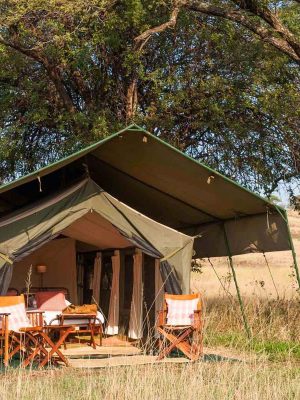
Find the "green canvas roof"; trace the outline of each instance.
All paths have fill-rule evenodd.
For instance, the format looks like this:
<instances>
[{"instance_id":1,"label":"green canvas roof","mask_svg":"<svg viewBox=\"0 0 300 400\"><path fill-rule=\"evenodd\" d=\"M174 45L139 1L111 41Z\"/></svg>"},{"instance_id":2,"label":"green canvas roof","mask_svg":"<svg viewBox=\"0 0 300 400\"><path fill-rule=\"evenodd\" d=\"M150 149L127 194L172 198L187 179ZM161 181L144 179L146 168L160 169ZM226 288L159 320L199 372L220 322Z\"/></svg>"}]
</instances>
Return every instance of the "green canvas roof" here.
<instances>
[{"instance_id":1,"label":"green canvas roof","mask_svg":"<svg viewBox=\"0 0 300 400\"><path fill-rule=\"evenodd\" d=\"M254 251L263 251L286 250L290 248L287 236L287 227L285 219L285 211L246 189L207 166L192 159L183 153L136 125L131 125L126 128L74 154L24 177L0 187L0 214L3 216L39 198L47 195L58 188L77 181L87 174L100 186L109 193L130 206L157 221L190 235L202 234L202 238L197 241L196 251L198 256L216 256L228 254L220 227L226 225L232 254L239 254Z\"/></svg>"}]
</instances>

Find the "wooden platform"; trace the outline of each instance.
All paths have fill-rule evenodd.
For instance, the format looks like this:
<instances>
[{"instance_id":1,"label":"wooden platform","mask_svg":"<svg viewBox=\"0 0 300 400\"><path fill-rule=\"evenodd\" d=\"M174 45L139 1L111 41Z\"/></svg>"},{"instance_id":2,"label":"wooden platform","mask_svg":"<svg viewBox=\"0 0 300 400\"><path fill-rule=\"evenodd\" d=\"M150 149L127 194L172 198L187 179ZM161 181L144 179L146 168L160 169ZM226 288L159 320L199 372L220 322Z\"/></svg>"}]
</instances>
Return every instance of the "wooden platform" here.
<instances>
[{"instance_id":1,"label":"wooden platform","mask_svg":"<svg viewBox=\"0 0 300 400\"><path fill-rule=\"evenodd\" d=\"M69 359L71 367L75 368L84 369L89 369L106 368L120 366L131 366L151 364L164 363L188 363L189 361L185 358L167 358L161 361L156 361L157 356L145 355L134 355L130 356L114 356L99 358L83 358Z\"/></svg>"},{"instance_id":2,"label":"wooden platform","mask_svg":"<svg viewBox=\"0 0 300 400\"><path fill-rule=\"evenodd\" d=\"M65 350L61 350L63 354L70 358L100 358L116 356L129 356L138 355L142 353L138 348L131 346L125 347L115 346L105 347L99 346L95 349L89 346L71 347L67 346L69 347Z\"/></svg>"},{"instance_id":3,"label":"wooden platform","mask_svg":"<svg viewBox=\"0 0 300 400\"><path fill-rule=\"evenodd\" d=\"M68 357L71 367L76 368L89 368L87 369L104 368L118 366L141 365L157 363L156 356L150 355L144 355L139 348L129 343L117 339L113 341L104 341L103 346L99 346L95 349L84 344L80 345L76 344L75 345L69 344L66 350L61 349L64 355ZM158 363L185 363L189 361L185 358L166 358Z\"/></svg>"},{"instance_id":4,"label":"wooden platform","mask_svg":"<svg viewBox=\"0 0 300 400\"><path fill-rule=\"evenodd\" d=\"M89 369L106 368L120 366L127 366L146 365L151 364L155 365L160 364L171 364L169 363L181 364L190 362L187 358L179 357L166 358L158 362L155 355L145 355L138 347L131 343L115 338L110 338L108 339L104 339L103 346L99 346L95 349L85 344L68 344L68 349L61 351L68 357L71 367L82 369ZM250 361L239 354L233 354L231 350L230 352L220 348L210 348L206 347L204 350L204 356L202 361L207 362L233 362Z\"/></svg>"}]
</instances>

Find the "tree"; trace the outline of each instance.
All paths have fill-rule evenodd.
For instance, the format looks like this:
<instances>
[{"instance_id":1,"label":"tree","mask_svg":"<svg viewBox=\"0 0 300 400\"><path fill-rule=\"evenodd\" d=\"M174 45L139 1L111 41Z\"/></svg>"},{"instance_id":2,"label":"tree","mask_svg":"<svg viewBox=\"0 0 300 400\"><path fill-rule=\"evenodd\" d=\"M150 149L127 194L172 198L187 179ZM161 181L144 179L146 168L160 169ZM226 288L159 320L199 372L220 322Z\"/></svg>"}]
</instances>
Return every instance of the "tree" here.
<instances>
[{"instance_id":1,"label":"tree","mask_svg":"<svg viewBox=\"0 0 300 400\"><path fill-rule=\"evenodd\" d=\"M0 0L0 50L1 58L0 81L0 133L1 179L8 179L29 171L96 140L134 120L181 149L253 189L272 193L280 181L298 177L300 164L299 83L299 27L296 23L299 5L295 2L245 1L202 1L80 0L74 2L66 0Z\"/></svg>"}]
</instances>

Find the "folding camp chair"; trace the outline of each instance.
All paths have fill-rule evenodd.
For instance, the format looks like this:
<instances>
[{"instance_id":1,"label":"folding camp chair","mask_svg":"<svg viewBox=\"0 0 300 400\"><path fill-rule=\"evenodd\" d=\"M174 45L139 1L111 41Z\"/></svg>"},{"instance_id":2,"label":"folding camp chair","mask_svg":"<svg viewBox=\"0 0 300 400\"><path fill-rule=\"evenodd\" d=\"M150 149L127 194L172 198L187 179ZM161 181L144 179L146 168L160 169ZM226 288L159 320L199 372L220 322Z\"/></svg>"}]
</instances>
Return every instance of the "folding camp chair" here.
<instances>
[{"instance_id":1,"label":"folding camp chair","mask_svg":"<svg viewBox=\"0 0 300 400\"><path fill-rule=\"evenodd\" d=\"M57 359L68 365L68 361L59 350L59 347L63 342L73 327L63 328L63 333L57 343L53 343L45 331L42 321L42 313L37 311L32 311L26 314L25 304L23 295L19 296L0 296L0 337L4 364L8 365L9 360L18 352L23 358L22 366L27 367L33 360L37 360L41 368L49 362L58 362L52 358L55 355Z\"/></svg>"},{"instance_id":2,"label":"folding camp chair","mask_svg":"<svg viewBox=\"0 0 300 400\"><path fill-rule=\"evenodd\" d=\"M202 304L200 294L180 295L175 295L165 294L164 299L164 309L158 313L157 330L161 336L159 350L158 361L170 354L173 349L177 348L185 354L190 360L194 361L198 360L203 353L203 340L202 329L203 325L202 320Z\"/></svg>"}]
</instances>

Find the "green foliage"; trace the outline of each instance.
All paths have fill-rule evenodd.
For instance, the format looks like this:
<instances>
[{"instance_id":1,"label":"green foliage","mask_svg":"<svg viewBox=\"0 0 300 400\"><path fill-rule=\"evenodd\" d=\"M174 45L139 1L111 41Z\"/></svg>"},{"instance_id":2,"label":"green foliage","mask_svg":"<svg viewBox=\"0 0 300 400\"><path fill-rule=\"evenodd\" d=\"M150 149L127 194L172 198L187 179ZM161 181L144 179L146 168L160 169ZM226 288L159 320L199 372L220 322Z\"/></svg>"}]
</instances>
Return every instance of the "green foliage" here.
<instances>
[{"instance_id":1,"label":"green foliage","mask_svg":"<svg viewBox=\"0 0 300 400\"><path fill-rule=\"evenodd\" d=\"M184 151L253 189L271 193L282 179L287 181L299 175L300 94L299 87L300 77L299 68L285 56L262 42L244 29L228 21L193 13L186 10L181 11L175 28L153 35L140 52L135 51L134 39L147 29L167 21L172 8L172 0L121 0L117 1L101 0L25 0L0 0L0 33L3 40L0 46L0 175L2 180L12 178L52 161L123 127L128 121L126 113L126 96L133 77L138 77L138 100L135 121ZM296 5L292 2L278 8L282 18L295 34L299 34Z\"/></svg>"}]
</instances>

